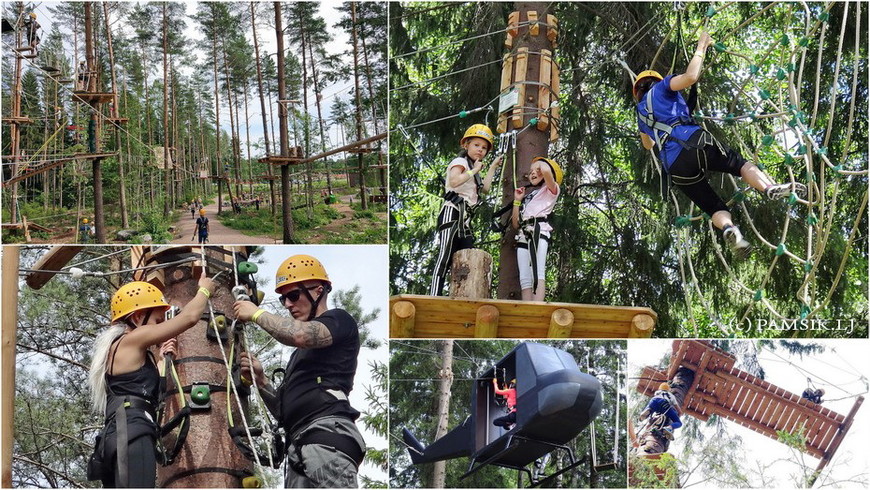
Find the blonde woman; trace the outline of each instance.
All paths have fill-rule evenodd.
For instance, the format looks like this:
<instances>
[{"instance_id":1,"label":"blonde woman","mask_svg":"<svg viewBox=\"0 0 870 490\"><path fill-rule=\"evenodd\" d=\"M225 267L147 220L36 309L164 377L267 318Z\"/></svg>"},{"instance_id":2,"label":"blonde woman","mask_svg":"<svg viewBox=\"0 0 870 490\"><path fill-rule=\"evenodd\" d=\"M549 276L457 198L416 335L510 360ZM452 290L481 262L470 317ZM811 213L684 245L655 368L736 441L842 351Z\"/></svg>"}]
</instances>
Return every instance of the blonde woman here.
<instances>
[{"instance_id":1,"label":"blonde woman","mask_svg":"<svg viewBox=\"0 0 870 490\"><path fill-rule=\"evenodd\" d=\"M215 283L203 275L198 282L199 290L182 312L167 320L165 315L170 306L164 299L162 291L147 282L135 281L122 286L113 296L111 301L112 325L97 337L90 369L89 382L92 395L92 407L98 413L105 414L105 425L98 438L88 469L88 479L101 479L105 487L119 487L154 488L156 481L156 450L157 427L155 416L159 394L159 374L156 361L149 347L166 342L160 352L174 352L174 338L197 323L207 306L208 299L215 290Z\"/></svg>"}]
</instances>

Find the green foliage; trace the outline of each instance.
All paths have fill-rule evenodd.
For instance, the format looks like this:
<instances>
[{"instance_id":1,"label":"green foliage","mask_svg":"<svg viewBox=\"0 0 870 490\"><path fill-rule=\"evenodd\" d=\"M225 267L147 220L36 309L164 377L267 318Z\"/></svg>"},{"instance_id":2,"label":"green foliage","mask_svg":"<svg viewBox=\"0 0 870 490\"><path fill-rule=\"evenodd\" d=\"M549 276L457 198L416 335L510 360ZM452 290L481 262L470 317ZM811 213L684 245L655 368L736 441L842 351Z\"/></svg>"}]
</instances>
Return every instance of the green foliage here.
<instances>
[{"instance_id":1,"label":"green foliage","mask_svg":"<svg viewBox=\"0 0 870 490\"><path fill-rule=\"evenodd\" d=\"M792 116L813 128L808 137L825 150L831 165L820 163L821 155L802 165L786 165L784 153L798 153L798 147L784 147L781 136L766 147L762 138L781 128L777 118L746 118L727 125L715 119L704 123L721 141L764 166L776 182L808 182L808 170L823 193L827 219L819 219L817 228L807 227L809 211L805 205L768 200L753 190L732 207L735 222L757 249L748 261L735 261L708 219L695 220L675 228L674 217L700 214L677 189L674 199L661 199L661 178L656 164L638 142L630 78L614 59L623 61L636 72L647 69L664 41L654 68L665 74L684 72L696 39L691 37L709 6L689 3L682 10L663 3L556 3L548 8L560 21L555 60L562 66L559 138L548 151L565 169L565 183L551 222L555 228L547 260L547 299L588 304L649 306L659 314L655 336L748 337L865 337L867 332L867 219L866 206L867 113L849 109L868 106L866 43L854 43L858 25L851 5L814 3L805 11L792 4L777 4L748 22L739 32L734 29L760 12L758 3L738 3L716 13L708 28L729 51L708 54L700 85L700 107L705 115L745 114L789 109L787 85L773 76L778 65L784 66L794 45L781 46L783 33L798 41L824 8L830 7L829 28L820 45L816 34L794 58L803 71ZM498 95L504 21L512 4L434 4L422 2L397 5L391 12L391 122L406 127L423 124L391 139L390 263L393 293L426 294L436 253L435 222L441 202L444 166L459 150L457 143L467 125L495 121L483 112L461 119L448 117L491 101ZM500 236L487 230L490 213L512 199L512 166L507 162L502 179L472 225L479 247L493 255L495 269L514 263L513 250L499 246ZM787 329L747 324L749 319L798 318L807 313L818 319L856 321L855 332ZM710 180L714 190L726 200L736 192L731 180L715 172ZM774 252L780 243L798 258L815 257L809 271L803 262ZM840 28L845 23L838 78L834 79ZM836 175L833 165L856 170L856 175ZM746 56L757 66L759 75L750 79ZM771 95L767 103L755 98L761 88ZM752 301L758 289L766 291L762 301ZM638 42L628 42L627 33L639 33ZM866 37L866 26L861 23L859 36ZM806 311L798 296L811 305Z\"/></svg>"}]
</instances>

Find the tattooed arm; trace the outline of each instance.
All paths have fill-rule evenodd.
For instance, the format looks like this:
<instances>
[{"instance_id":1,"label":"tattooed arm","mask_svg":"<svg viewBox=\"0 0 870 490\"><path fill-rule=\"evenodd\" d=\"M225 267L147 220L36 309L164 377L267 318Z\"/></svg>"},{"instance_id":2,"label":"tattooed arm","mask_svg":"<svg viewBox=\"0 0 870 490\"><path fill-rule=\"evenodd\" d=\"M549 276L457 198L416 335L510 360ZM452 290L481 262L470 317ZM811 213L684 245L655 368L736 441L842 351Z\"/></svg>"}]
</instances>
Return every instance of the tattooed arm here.
<instances>
[{"instance_id":1,"label":"tattooed arm","mask_svg":"<svg viewBox=\"0 0 870 490\"><path fill-rule=\"evenodd\" d=\"M273 337L281 343L302 348L320 348L332 345L333 341L332 335L323 323L316 321L301 321L264 312L258 318L256 322Z\"/></svg>"}]
</instances>

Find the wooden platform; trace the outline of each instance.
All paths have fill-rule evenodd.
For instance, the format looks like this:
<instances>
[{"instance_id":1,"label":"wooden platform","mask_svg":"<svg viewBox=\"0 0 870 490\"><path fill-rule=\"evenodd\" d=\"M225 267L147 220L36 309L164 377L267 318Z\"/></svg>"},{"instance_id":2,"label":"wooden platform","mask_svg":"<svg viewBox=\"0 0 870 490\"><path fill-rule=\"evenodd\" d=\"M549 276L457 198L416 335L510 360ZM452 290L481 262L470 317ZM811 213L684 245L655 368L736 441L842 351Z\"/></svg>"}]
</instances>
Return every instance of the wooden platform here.
<instances>
[{"instance_id":1,"label":"wooden platform","mask_svg":"<svg viewBox=\"0 0 870 490\"><path fill-rule=\"evenodd\" d=\"M9 179L3 182L4 187L20 181L43 173L53 168L55 168L74 160L90 160L101 159L117 155L117 152L111 153L99 153L95 154L81 153L75 154L69 157L46 162L37 162L36 166L25 170L22 174Z\"/></svg>"},{"instance_id":2,"label":"wooden platform","mask_svg":"<svg viewBox=\"0 0 870 490\"><path fill-rule=\"evenodd\" d=\"M805 426L806 452L820 459L819 471L823 468L834 454L851 426L855 414L863 401L863 397L859 397L848 415L844 416L745 372L734 368L735 357L715 347L707 342L695 340L675 340L673 344L673 354L667 372L645 366L636 390L647 396L652 396L662 381L670 380L680 366L694 371L695 376L681 407L683 413L705 421L713 414L721 416L774 439L778 438L777 431L794 432Z\"/></svg>"},{"instance_id":3,"label":"wooden platform","mask_svg":"<svg viewBox=\"0 0 870 490\"><path fill-rule=\"evenodd\" d=\"M270 156L258 159L258 163L265 163L273 165L293 165L303 163L303 157L294 157Z\"/></svg>"},{"instance_id":4,"label":"wooden platform","mask_svg":"<svg viewBox=\"0 0 870 490\"><path fill-rule=\"evenodd\" d=\"M649 308L560 303L528 302L508 300L473 300L457 298L411 295L398 295L390 298L390 337L395 338L625 338L651 337L658 315Z\"/></svg>"},{"instance_id":5,"label":"wooden platform","mask_svg":"<svg viewBox=\"0 0 870 490\"><path fill-rule=\"evenodd\" d=\"M89 104L110 102L114 99L115 95L111 93L90 92L84 91L73 91L72 98L72 102L84 102Z\"/></svg>"}]
</instances>

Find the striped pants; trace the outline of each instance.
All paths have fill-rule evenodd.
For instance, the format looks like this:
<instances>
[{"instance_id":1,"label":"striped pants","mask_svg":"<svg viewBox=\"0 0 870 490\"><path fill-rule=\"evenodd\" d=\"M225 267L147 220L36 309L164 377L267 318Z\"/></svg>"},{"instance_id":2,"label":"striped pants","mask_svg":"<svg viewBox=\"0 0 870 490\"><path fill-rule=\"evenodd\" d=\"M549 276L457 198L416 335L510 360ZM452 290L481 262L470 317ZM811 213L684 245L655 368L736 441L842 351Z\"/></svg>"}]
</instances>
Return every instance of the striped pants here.
<instances>
[{"instance_id":1,"label":"striped pants","mask_svg":"<svg viewBox=\"0 0 870 490\"><path fill-rule=\"evenodd\" d=\"M473 248L474 239L470 231L470 219L465 202L457 206L451 202L445 201L439 214L438 221L438 237L439 247L429 292L430 296L441 296L453 255L456 251Z\"/></svg>"}]
</instances>

